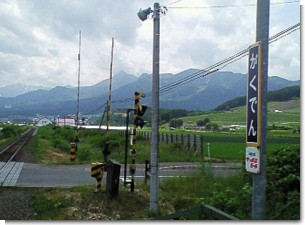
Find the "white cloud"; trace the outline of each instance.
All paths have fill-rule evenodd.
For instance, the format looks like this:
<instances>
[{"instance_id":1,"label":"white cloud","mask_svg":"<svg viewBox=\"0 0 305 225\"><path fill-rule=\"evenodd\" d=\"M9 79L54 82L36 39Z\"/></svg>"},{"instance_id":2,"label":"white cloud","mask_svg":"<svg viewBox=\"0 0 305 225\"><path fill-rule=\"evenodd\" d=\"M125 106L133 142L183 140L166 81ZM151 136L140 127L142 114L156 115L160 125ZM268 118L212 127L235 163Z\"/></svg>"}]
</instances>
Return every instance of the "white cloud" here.
<instances>
[{"instance_id":1,"label":"white cloud","mask_svg":"<svg viewBox=\"0 0 305 225\"><path fill-rule=\"evenodd\" d=\"M293 80L300 80L300 46L299 42L293 40L299 40L299 37L297 37L297 34L292 34L287 36L279 41L273 43L269 45L269 74L279 76L285 77L286 79Z\"/></svg>"},{"instance_id":2,"label":"white cloud","mask_svg":"<svg viewBox=\"0 0 305 225\"><path fill-rule=\"evenodd\" d=\"M43 0L5 0L0 2L0 81L2 86L18 82L40 85L54 86L59 85L77 85L77 79L78 63L77 59L78 49L78 31L82 30L81 69L81 85L91 85L109 77L109 71L111 47L111 37L115 38L113 70L114 74L122 70L137 75L152 72L153 20L140 21L136 14L140 8L153 7L154 1L94 0L89 1L81 0ZM182 9L168 8L167 14L161 16L160 63L160 73L177 73L190 68L203 69L246 48L255 41L256 13L256 7L240 7L193 9ZM270 45L269 75L275 75L294 80L300 79L300 32L298 31ZM298 4L285 4L283 5L271 5L270 18L270 36L300 21L300 8ZM169 6L185 6L244 5L245 1L214 1L184 0ZM246 60L243 59L225 68L234 72L246 73ZM175 1L165 0L159 4L166 5ZM256 4L256 1L252 0L246 3Z\"/></svg>"}]
</instances>

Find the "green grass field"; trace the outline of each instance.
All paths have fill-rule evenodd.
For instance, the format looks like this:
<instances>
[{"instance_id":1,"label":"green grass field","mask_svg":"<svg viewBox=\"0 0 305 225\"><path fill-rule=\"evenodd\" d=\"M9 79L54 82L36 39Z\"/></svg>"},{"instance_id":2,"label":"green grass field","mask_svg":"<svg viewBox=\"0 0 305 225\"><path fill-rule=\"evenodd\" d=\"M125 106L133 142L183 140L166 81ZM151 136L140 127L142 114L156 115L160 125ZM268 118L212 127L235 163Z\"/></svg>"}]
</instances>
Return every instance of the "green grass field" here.
<instances>
[{"instance_id":1,"label":"green grass field","mask_svg":"<svg viewBox=\"0 0 305 225\"><path fill-rule=\"evenodd\" d=\"M208 156L222 160L226 160L243 161L246 144L246 129L244 128L234 131L222 131L212 132L181 129L170 130L167 123L167 125L160 126L160 133L187 134L198 134L203 136L203 155L194 156L193 154L184 152L178 144L168 144L160 143L160 162L202 161L204 157ZM268 104L268 122L267 153L277 149L281 149L300 144L300 100L293 100L286 102L272 102ZM45 128L41 128L38 136L34 141L32 148L36 155L38 161L46 163L60 163L69 164L69 143L74 139L75 135L73 130L54 130L50 127L49 129ZM103 159L102 151L104 146L105 138L105 133L101 133L93 131L80 131L80 137L79 148L76 158L76 163L88 163ZM245 125L246 115L245 107L239 107L227 112L190 112L190 116L180 118L186 123L193 124L208 117L212 123L217 123L220 127L234 124ZM120 134L110 134L111 158L124 163L125 145L125 137ZM150 142L143 140L139 136L136 145L137 154L136 163L144 163L146 159L150 159ZM280 109L282 112L275 113L273 109ZM142 130L150 131L150 128L146 127ZM209 144L209 153L208 150L208 142ZM128 140L128 147L130 142Z\"/></svg>"},{"instance_id":2,"label":"green grass field","mask_svg":"<svg viewBox=\"0 0 305 225\"><path fill-rule=\"evenodd\" d=\"M299 106L292 108L293 104L269 103L267 149L268 165L267 179L266 220L300 220L300 193L292 187L299 185L299 168L300 134L298 130L300 126L300 110ZM165 215L178 210L191 208L200 204L208 204L241 219L249 220L251 216L251 178L249 174L242 172L233 176L221 177L213 176L209 168L203 165L195 176L161 180L160 185L160 204L161 214ZM98 207L113 217L102 217L98 219L142 219L149 218L148 204L149 194L147 185L136 186L136 192L131 195L122 186L118 198L110 201L101 195L92 192L93 186L64 189L51 189L41 190L34 195L32 203L37 212L36 219L48 220L81 219L89 219L85 213L90 210L86 205ZM195 133L203 136L204 148L204 157L208 156L208 142L209 144L209 156L214 160L244 162L246 143L246 130L242 129L232 132L202 132L178 129L170 130L167 125L162 127L159 132L172 133ZM30 148L34 154L38 154L37 160L41 163L61 163L72 164L69 160L69 143L75 135L74 130L62 128L55 131L52 127L45 127L40 129ZM105 133L82 130L80 134L80 141L75 163L88 163L103 160L102 152L105 139ZM228 112L194 112L192 116L182 118L184 122L195 123L199 120L209 117L211 121L220 125L245 124L245 107L240 107ZM160 143L160 162L177 162L181 161L202 162L203 157L184 152L178 144L170 144ZM120 134L110 133L110 143L112 154L108 157L124 163L125 138ZM144 163L145 159L150 159L150 142L138 137L136 146L137 152L136 164ZM273 109L283 109L281 113L274 113ZM73 207L75 214L69 213ZM132 160L128 156L128 164ZM143 130L150 131L146 126Z\"/></svg>"},{"instance_id":3,"label":"green grass field","mask_svg":"<svg viewBox=\"0 0 305 225\"><path fill-rule=\"evenodd\" d=\"M296 145L300 145L300 99L283 102L272 102L268 103L268 113L267 117L268 123L267 153L275 149L280 149ZM168 130L168 124L162 126L161 132L172 133L194 133L203 135L204 145L204 156L208 156L208 148L207 144L209 143L210 151L210 157L215 158L229 160L243 160L246 144L246 131L244 127L239 130L228 132L202 132L178 129L172 130ZM246 107L242 106L225 112L192 112L189 116L181 118L185 124L195 125L197 121L203 120L208 117L212 123L215 123L221 126L236 125L246 125ZM283 112L273 112L277 109Z\"/></svg>"},{"instance_id":4,"label":"green grass field","mask_svg":"<svg viewBox=\"0 0 305 225\"><path fill-rule=\"evenodd\" d=\"M293 100L285 102L272 102L268 103L268 116L267 114L268 122L268 126L270 126L274 123L278 124L289 125L296 127L300 126L300 100ZM220 112L210 111L212 112L203 112L195 113L198 115L192 115L185 117L181 118L185 123L194 124L198 121L207 118L209 118L211 122L216 123L222 126L225 125L231 125L235 124L242 125L246 125L246 106L238 107L230 111ZM275 109L279 109L283 112L274 112Z\"/></svg>"}]
</instances>

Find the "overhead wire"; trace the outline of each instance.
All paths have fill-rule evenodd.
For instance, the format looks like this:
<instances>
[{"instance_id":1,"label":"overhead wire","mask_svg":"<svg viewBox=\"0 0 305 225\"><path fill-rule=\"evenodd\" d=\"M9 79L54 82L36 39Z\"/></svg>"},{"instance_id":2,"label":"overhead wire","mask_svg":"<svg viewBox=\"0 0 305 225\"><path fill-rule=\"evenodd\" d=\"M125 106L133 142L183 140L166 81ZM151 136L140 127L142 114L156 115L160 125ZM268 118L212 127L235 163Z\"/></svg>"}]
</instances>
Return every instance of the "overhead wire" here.
<instances>
[{"instance_id":1,"label":"overhead wire","mask_svg":"<svg viewBox=\"0 0 305 225\"><path fill-rule=\"evenodd\" d=\"M176 1L175 1L166 5L167 8L170 4L171 5L175 4L181 1L183 0L178 0Z\"/></svg>"},{"instance_id":2,"label":"overhead wire","mask_svg":"<svg viewBox=\"0 0 305 225\"><path fill-rule=\"evenodd\" d=\"M85 114L88 114L89 115L94 113L98 111L103 108L103 107L107 105L107 100L105 103L98 107L93 110L90 111Z\"/></svg>"},{"instance_id":3,"label":"overhead wire","mask_svg":"<svg viewBox=\"0 0 305 225\"><path fill-rule=\"evenodd\" d=\"M253 7L258 5L256 4L241 4L239 5L233 4L231 5L220 5L202 6L167 6L167 8L176 9L203 9L220 8L224 8L241 7ZM279 2L270 3L270 5L275 5L290 4L300 2L299 0L294 0L296 1Z\"/></svg>"},{"instance_id":4,"label":"overhead wire","mask_svg":"<svg viewBox=\"0 0 305 225\"><path fill-rule=\"evenodd\" d=\"M203 69L189 75L181 79L172 82L158 89L160 93L164 93L169 91L177 87L188 83L216 72L222 69L228 65L241 59L248 55L248 48L245 49L231 56ZM294 32L299 29L300 29L300 23L298 23L274 35L269 38L269 44L279 40L280 39ZM112 101L112 103L124 103L129 102L134 100L134 98L132 97L128 97L126 98ZM150 91L145 93L145 97L148 97L152 95L152 91ZM103 106L107 104L107 102L97 109L97 110L101 109Z\"/></svg>"},{"instance_id":5,"label":"overhead wire","mask_svg":"<svg viewBox=\"0 0 305 225\"><path fill-rule=\"evenodd\" d=\"M282 38L299 29L300 29L300 23L298 23L294 25L274 35L270 37L269 42L269 43L273 43L273 42L277 41L277 40Z\"/></svg>"},{"instance_id":6,"label":"overhead wire","mask_svg":"<svg viewBox=\"0 0 305 225\"><path fill-rule=\"evenodd\" d=\"M201 74L207 73L212 74L208 72L212 71L211 70L223 65L221 68L222 69L226 66L234 62L239 60L247 55L248 55L248 48L245 49L239 52L234 55L216 63L204 69L194 73L182 79L171 83L161 88L160 87L160 92L164 92L182 84L183 83L188 83L194 80L196 80L196 77L199 77L203 75ZM300 23L298 23L288 28L269 38L269 43L271 43L280 39L295 31L300 28ZM150 91L146 96L150 95ZM213 71L216 72L216 70Z\"/></svg>"}]
</instances>

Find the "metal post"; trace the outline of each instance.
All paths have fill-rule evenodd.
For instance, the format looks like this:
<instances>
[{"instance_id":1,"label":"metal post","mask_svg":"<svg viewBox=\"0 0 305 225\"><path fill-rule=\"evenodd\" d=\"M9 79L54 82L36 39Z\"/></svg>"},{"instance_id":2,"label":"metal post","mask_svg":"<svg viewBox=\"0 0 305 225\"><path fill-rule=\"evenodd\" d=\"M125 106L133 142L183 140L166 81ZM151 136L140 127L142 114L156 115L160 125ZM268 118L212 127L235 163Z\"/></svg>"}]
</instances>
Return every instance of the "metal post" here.
<instances>
[{"instance_id":1,"label":"metal post","mask_svg":"<svg viewBox=\"0 0 305 225\"><path fill-rule=\"evenodd\" d=\"M134 114L133 131L132 142L130 153L130 155L132 159L132 163L130 166L131 179L131 183L130 188L131 192L134 192L135 178L136 166L135 161L137 152L136 151L136 130L137 126L136 122L138 110L140 103L140 99L142 95L142 91L141 93L135 92L134 94L135 98L134 107Z\"/></svg>"},{"instance_id":2,"label":"metal post","mask_svg":"<svg viewBox=\"0 0 305 225\"><path fill-rule=\"evenodd\" d=\"M154 21L153 40L153 63L152 86L152 127L151 150L151 169L150 192L150 211L153 216L159 215L159 207L158 203L159 193L159 176L158 172L159 166L159 122L159 58L160 50L159 46L160 40L160 7L159 3L155 3L154 6L153 17Z\"/></svg>"},{"instance_id":3,"label":"metal post","mask_svg":"<svg viewBox=\"0 0 305 225\"><path fill-rule=\"evenodd\" d=\"M203 139L203 135L200 135L200 143L201 155L204 161L204 152Z\"/></svg>"},{"instance_id":4,"label":"metal post","mask_svg":"<svg viewBox=\"0 0 305 225\"><path fill-rule=\"evenodd\" d=\"M76 146L79 140L79 123L80 107L80 62L81 64L80 59L81 43L81 31L79 31L79 45L78 62L78 82L77 101L77 105L76 122L76 126L77 134L75 140L76 144Z\"/></svg>"},{"instance_id":5,"label":"metal post","mask_svg":"<svg viewBox=\"0 0 305 225\"><path fill-rule=\"evenodd\" d=\"M126 122L125 139L125 154L124 171L124 185L125 187L127 183L126 179L127 175L127 166L128 150L128 144L129 128L129 119L130 115L129 117L130 112L134 110L135 109L128 109L127 112L126 118Z\"/></svg>"},{"instance_id":6,"label":"metal post","mask_svg":"<svg viewBox=\"0 0 305 225\"><path fill-rule=\"evenodd\" d=\"M256 37L256 41L262 41L262 64L261 75L262 73L261 82L261 99L262 103L261 105L262 109L261 114L261 136L260 134L261 141L260 152L261 158L260 165L261 165L259 174L253 174L252 177L253 186L252 199L252 220L264 220L265 216L266 190L266 156L267 134L267 97L268 75L268 52L269 30L269 22L270 0L257 0L257 18Z\"/></svg>"}]
</instances>

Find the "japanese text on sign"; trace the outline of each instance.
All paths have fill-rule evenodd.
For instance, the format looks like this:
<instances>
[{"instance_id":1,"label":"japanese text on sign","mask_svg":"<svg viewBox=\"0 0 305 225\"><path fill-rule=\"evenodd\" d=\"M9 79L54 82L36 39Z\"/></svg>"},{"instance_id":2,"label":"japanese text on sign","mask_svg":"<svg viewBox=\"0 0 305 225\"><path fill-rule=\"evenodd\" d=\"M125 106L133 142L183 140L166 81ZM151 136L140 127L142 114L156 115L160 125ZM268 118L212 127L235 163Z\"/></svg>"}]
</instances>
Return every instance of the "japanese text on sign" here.
<instances>
[{"instance_id":1,"label":"japanese text on sign","mask_svg":"<svg viewBox=\"0 0 305 225\"><path fill-rule=\"evenodd\" d=\"M259 150L255 147L248 147L246 148L245 163L245 167L247 172L255 173L259 173L260 169L260 154Z\"/></svg>"},{"instance_id":2,"label":"japanese text on sign","mask_svg":"<svg viewBox=\"0 0 305 225\"><path fill-rule=\"evenodd\" d=\"M247 142L248 146L259 146L259 136L260 132L259 128L260 124L260 82L260 57L261 45L259 41L258 43L249 48L249 61L247 89Z\"/></svg>"}]
</instances>

